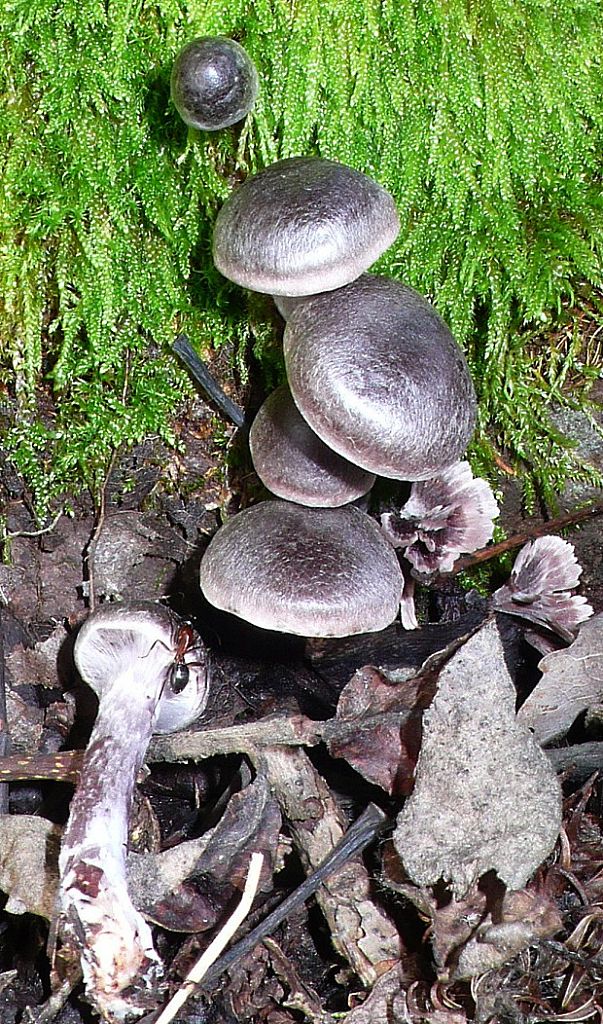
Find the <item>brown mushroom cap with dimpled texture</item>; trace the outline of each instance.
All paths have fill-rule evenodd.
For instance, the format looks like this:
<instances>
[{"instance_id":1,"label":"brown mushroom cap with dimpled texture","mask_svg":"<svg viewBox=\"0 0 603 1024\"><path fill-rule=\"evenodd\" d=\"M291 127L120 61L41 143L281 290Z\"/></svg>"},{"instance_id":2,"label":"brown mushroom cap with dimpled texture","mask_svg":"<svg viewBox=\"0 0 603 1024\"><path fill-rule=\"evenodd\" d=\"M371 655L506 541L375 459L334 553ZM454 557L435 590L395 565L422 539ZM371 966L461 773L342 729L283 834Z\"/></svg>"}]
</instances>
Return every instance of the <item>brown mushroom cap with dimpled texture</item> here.
<instances>
[{"instance_id":1,"label":"brown mushroom cap with dimpled texture","mask_svg":"<svg viewBox=\"0 0 603 1024\"><path fill-rule=\"evenodd\" d=\"M399 219L392 197L384 188L362 173L336 162L315 157L294 157L274 163L239 186L225 202L216 219L213 241L213 258L218 269L225 277L250 290L277 295L305 295L341 287L359 276L392 244L399 232Z\"/></svg>"},{"instance_id":2,"label":"brown mushroom cap with dimpled texture","mask_svg":"<svg viewBox=\"0 0 603 1024\"><path fill-rule=\"evenodd\" d=\"M220 528L210 543L201 562L200 582L204 595L215 606L263 628L310 637L344 636L385 629L396 617L403 585L402 573L395 554L375 522L363 512L351 506L333 509L310 509L284 501L265 501L236 515Z\"/></svg>"},{"instance_id":3,"label":"brown mushroom cap with dimpled texture","mask_svg":"<svg viewBox=\"0 0 603 1024\"><path fill-rule=\"evenodd\" d=\"M256 472L266 487L278 497L312 507L337 507L357 499L369 491L375 480L375 476L344 459L321 441L304 420L293 401L286 383L272 393L261 406L250 428L249 442L252 459Z\"/></svg>"},{"instance_id":4,"label":"brown mushroom cap with dimpled texture","mask_svg":"<svg viewBox=\"0 0 603 1024\"><path fill-rule=\"evenodd\" d=\"M364 275L344 288L307 297L292 309L284 333L284 351L288 381L294 401L312 429L330 447L349 460L380 476L413 481L431 478L461 458L472 435L476 416L475 394L464 355L446 325L429 302L411 288L388 278Z\"/></svg>"}]
</instances>

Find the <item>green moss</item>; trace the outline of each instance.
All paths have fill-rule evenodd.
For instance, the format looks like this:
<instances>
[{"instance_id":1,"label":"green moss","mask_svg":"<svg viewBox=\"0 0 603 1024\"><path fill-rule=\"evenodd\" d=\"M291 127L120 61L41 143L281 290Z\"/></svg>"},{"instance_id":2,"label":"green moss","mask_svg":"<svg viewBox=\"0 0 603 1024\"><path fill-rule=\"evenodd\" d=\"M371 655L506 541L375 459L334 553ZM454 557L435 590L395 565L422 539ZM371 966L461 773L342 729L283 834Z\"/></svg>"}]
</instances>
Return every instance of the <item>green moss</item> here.
<instances>
[{"instance_id":1,"label":"green moss","mask_svg":"<svg viewBox=\"0 0 603 1024\"><path fill-rule=\"evenodd\" d=\"M380 261L379 269L402 278L433 298L469 354L480 397L480 430L475 451L491 467L495 447L508 452L550 496L576 468L570 448L546 423L546 405L554 388L547 368L535 363L524 342L525 327L548 326L587 281L600 288L603 205L600 186L603 131L601 65L603 26L599 0L527 0L335 0L327 5L317 0L190 0L9 0L4 12L0 162L4 186L0 209L0 378L12 402L12 418L1 442L32 488L40 514L69 488L96 487L113 449L154 432L170 440L170 418L187 383L167 350L177 331L185 330L201 351L227 343L239 354L251 343L259 359L279 371L267 329L247 322L244 298L213 269L210 256L211 225L217 209L240 175L284 155L314 152L343 161L379 179L396 197L403 224L400 240ZM186 129L169 103L168 76L175 53L192 35L226 33L242 41L259 68L261 91L256 111L241 130L209 135Z\"/></svg>"}]
</instances>

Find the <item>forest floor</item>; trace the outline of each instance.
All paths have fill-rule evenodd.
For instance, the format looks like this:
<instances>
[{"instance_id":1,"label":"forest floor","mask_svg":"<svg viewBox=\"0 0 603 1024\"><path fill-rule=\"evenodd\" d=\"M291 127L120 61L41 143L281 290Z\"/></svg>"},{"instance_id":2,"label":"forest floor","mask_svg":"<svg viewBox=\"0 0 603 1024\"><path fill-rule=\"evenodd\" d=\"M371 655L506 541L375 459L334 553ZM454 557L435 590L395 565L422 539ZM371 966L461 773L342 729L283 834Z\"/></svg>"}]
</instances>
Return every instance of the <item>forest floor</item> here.
<instances>
[{"instance_id":1,"label":"forest floor","mask_svg":"<svg viewBox=\"0 0 603 1024\"><path fill-rule=\"evenodd\" d=\"M372 845L331 874L317 896L302 902L241 960L200 989L177 1019L190 1024L251 1021L272 1024L403 1021L460 1024L465 1021L581 1021L603 1017L603 873L600 760L603 690L554 747L575 751L581 743L595 761L555 760L564 791L563 835L528 881L506 889L491 870L465 888L417 883L403 869L390 828L410 792L421 738L421 717L444 671L459 672L457 652L480 636L485 644L484 674L499 650L483 629L488 619L488 598L464 591L454 576L424 591L419 606L423 628L409 635L397 624L380 634L343 641L310 641L262 632L208 607L198 588L199 562L225 508L234 512L259 490L244 443L199 396L185 404L177 425L179 448L174 454L152 439L127 455L117 452L98 509L87 495L72 496L73 515L59 517L46 532L36 534L22 482L4 465L0 484L9 534L0 568L0 671L6 695L8 729L0 775L0 887L7 900L0 917L0 1019L3 1024L56 1020L58 1024L86 1024L97 1019L77 977L55 964L53 983L68 976L61 998L50 1002L51 964L47 945L57 883L55 839L64 825L79 761L60 753L84 748L96 708L72 666L72 642L93 601L163 601L196 625L210 651L210 698L207 711L178 747L168 741L152 745L130 824L131 857L147 857L132 887L155 929L157 947L166 969L167 989L155 997L156 1007L177 989L190 966L230 913L242 888L251 850L265 854L259 894L241 935L262 920L320 864L353 821L372 803L381 808L389 822ZM533 531L548 518L602 499L600 493L572 484L556 509L525 517L517 478L501 473L501 524L507 535ZM596 613L603 613L603 518L596 516L565 532L583 569L580 586ZM519 624L499 628L509 673L522 698L536 686L541 655ZM198 863L184 876L174 868L160 895L150 902L144 886L165 853L187 843L199 843ZM559 414L560 422L594 464L603 470L603 442L580 412ZM603 677L603 635L589 650L595 677ZM36 825L25 835L6 819L18 817ZM227 353L212 368L224 379ZM245 404L249 397L230 386L234 398ZM485 794L495 818L497 799ZM376 500L393 501L390 489Z\"/></svg>"}]
</instances>

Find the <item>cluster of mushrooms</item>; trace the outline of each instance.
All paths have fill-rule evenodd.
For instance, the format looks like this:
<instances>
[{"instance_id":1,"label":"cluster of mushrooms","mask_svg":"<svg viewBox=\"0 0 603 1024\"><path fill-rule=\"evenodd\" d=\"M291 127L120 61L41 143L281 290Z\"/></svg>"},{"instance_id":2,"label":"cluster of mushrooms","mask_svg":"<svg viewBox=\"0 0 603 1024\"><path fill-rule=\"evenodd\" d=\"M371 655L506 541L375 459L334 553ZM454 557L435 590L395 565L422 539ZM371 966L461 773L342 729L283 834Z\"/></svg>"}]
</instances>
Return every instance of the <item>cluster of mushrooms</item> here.
<instances>
[{"instance_id":1,"label":"cluster of mushrooms","mask_svg":"<svg viewBox=\"0 0 603 1024\"><path fill-rule=\"evenodd\" d=\"M342 636L384 629L397 615L405 585L395 546L401 546L367 514L351 503L368 493L377 475L404 481L436 480L459 464L473 481L468 465L459 461L473 433L476 413L475 394L464 355L435 309L419 293L395 280L365 272L396 239L400 225L392 196L377 183L350 167L318 157L296 157L276 162L238 187L217 215L213 243L214 262L221 273L245 288L271 294L285 322L284 349L287 382L268 397L251 426L249 442L253 463L262 482L279 500L263 502L238 514L218 530L201 563L201 587L208 601L261 627L309 636ZM484 480L479 525L476 547L490 539L496 504ZM415 624L410 611L405 624Z\"/></svg>"},{"instance_id":2,"label":"cluster of mushrooms","mask_svg":"<svg viewBox=\"0 0 603 1024\"><path fill-rule=\"evenodd\" d=\"M459 462L474 429L476 402L465 358L445 324L425 299L399 282L365 272L398 236L399 220L392 198L381 186L357 171L327 159L298 157L277 162L239 187L224 205L215 224L213 258L221 273L245 288L273 295L285 322L284 347L288 382L266 399L250 430L250 449L257 474L275 497L233 516L214 536L201 562L201 587L210 602L259 626L306 636L341 636L384 629L401 608L404 625L415 626L409 580L403 574L395 548L417 572L446 571L459 551L471 551L489 541L497 506L487 482L474 479L467 462ZM123 1022L155 1006L163 972L148 924L132 904L125 879L128 821L135 783L153 732L172 732L190 725L206 708L208 684L207 654L196 631L163 605L144 603L102 605L91 614L77 636L73 654L80 675L99 695L99 708L61 844L57 928L63 958L80 963L89 1000L106 1021ZM237 122L251 110L257 91L257 74L245 51L231 39L212 37L194 40L179 53L172 75L172 100L186 124L211 131ZM568 592L578 581L579 569L563 540L549 537L545 560L527 552L508 584L495 595L495 607L550 625L552 615L569 631L592 610ZM381 525L351 503L368 493L377 475L413 482L408 503L397 513L383 514Z\"/></svg>"}]
</instances>

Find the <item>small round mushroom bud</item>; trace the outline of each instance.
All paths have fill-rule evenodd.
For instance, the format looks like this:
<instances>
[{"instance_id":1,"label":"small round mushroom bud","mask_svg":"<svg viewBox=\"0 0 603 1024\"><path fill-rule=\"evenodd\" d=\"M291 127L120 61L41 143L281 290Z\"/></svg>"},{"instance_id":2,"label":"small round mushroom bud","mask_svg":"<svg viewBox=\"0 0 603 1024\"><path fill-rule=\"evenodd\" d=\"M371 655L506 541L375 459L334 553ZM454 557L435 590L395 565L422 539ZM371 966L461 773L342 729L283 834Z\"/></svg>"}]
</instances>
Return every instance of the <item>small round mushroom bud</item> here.
<instances>
[{"instance_id":1,"label":"small round mushroom bud","mask_svg":"<svg viewBox=\"0 0 603 1024\"><path fill-rule=\"evenodd\" d=\"M284 351L288 381L294 401L312 429L331 448L350 461L380 476L413 481L433 477L459 459L472 436L476 414L475 395L465 357L442 318L420 294L395 280L365 274L344 288L308 297L291 312L284 333Z\"/></svg>"},{"instance_id":2,"label":"small round mushroom bud","mask_svg":"<svg viewBox=\"0 0 603 1024\"><path fill-rule=\"evenodd\" d=\"M279 497L311 507L336 507L352 501L367 493L375 481L375 476L347 461L327 447L310 428L297 409L286 384L280 387L267 398L256 415L250 430L249 440L251 455L256 472L266 487Z\"/></svg>"},{"instance_id":3,"label":"small round mushroom bud","mask_svg":"<svg viewBox=\"0 0 603 1024\"><path fill-rule=\"evenodd\" d=\"M203 711L207 698L207 671L201 642L194 630L164 606L142 603L130 605L111 604L98 608L81 628L73 653L80 676L98 693L99 707L65 829L59 861L59 933L70 954L80 960L88 997L105 1020L123 1021L146 1010L163 968L154 948L150 928L131 903L126 886L126 855L129 817L135 782L153 732L171 732L189 725Z\"/></svg>"},{"instance_id":4,"label":"small round mushroom bud","mask_svg":"<svg viewBox=\"0 0 603 1024\"><path fill-rule=\"evenodd\" d=\"M345 636L384 629L396 617L403 586L402 573L394 552L373 520L357 508L312 509L282 501L265 501L236 515L220 528L210 543L201 562L201 587L207 599L217 607L263 628L309 637Z\"/></svg>"},{"instance_id":5,"label":"small round mushroom bud","mask_svg":"<svg viewBox=\"0 0 603 1024\"><path fill-rule=\"evenodd\" d=\"M191 41L179 52L174 63L171 76L171 98L178 112L186 124L195 128L212 131L228 127L243 119L253 109L258 89L258 77L254 64L242 46L232 39L222 36L197 38Z\"/></svg>"},{"instance_id":6,"label":"small round mushroom bud","mask_svg":"<svg viewBox=\"0 0 603 1024\"><path fill-rule=\"evenodd\" d=\"M315 157L293 157L273 164L238 187L223 205L216 220L213 242L213 261L224 276L245 288L274 295L297 296L338 288L357 278L393 243L399 231L399 218L391 195L367 176L340 163Z\"/></svg>"}]
</instances>

